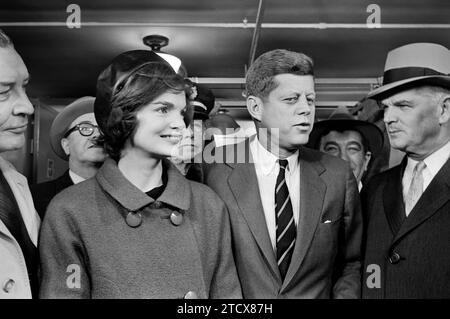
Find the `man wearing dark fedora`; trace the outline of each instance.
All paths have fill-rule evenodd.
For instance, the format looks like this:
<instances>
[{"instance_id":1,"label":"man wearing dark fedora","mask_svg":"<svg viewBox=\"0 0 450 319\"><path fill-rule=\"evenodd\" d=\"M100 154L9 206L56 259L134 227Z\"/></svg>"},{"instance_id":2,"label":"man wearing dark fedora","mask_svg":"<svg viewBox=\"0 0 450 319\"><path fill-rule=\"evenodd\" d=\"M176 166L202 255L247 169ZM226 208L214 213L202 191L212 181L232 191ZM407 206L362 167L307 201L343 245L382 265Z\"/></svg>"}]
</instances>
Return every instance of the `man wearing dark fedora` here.
<instances>
[{"instance_id":1,"label":"man wearing dark fedora","mask_svg":"<svg viewBox=\"0 0 450 319\"><path fill-rule=\"evenodd\" d=\"M31 186L31 189L36 209L40 216L43 217L46 209L51 200L57 193L70 186L94 176L98 169L105 159L105 154L102 148L97 142L99 135L97 123L93 112L95 97L83 97L76 100L67 106L57 115L52 124L50 131L50 141L53 151L61 158L69 162L69 169L61 176L57 179Z\"/></svg>"},{"instance_id":2,"label":"man wearing dark fedora","mask_svg":"<svg viewBox=\"0 0 450 319\"><path fill-rule=\"evenodd\" d=\"M358 188L360 191L363 186L362 179L369 166L371 159L379 153L383 146L383 135L380 129L375 125L369 122L354 119L351 115L346 112L335 112L326 120L320 121L315 124L311 133L307 146L338 157L348 162L352 169L358 184Z\"/></svg>"},{"instance_id":3,"label":"man wearing dark fedora","mask_svg":"<svg viewBox=\"0 0 450 319\"><path fill-rule=\"evenodd\" d=\"M450 131L450 50L440 45L429 43L415 43L396 48L388 53L382 86L370 92L369 97L380 101L384 108L384 119L392 148L403 151L406 155L401 164L372 178L364 188L361 195L366 224L366 237L363 274L363 298L449 298L450 294Z\"/></svg>"}]
</instances>

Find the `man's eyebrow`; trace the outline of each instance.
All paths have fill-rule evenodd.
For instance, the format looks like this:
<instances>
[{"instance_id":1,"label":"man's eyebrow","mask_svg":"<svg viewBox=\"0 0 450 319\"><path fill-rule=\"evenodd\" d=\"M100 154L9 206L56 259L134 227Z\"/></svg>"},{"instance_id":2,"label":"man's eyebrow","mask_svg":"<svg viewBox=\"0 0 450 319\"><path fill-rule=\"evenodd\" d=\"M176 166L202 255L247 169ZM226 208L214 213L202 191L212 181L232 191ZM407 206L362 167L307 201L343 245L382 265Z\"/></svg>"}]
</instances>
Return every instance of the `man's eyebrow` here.
<instances>
[{"instance_id":1,"label":"man's eyebrow","mask_svg":"<svg viewBox=\"0 0 450 319\"><path fill-rule=\"evenodd\" d=\"M10 82L12 81L7 81L1 82L0 80L0 85L5 86L12 86L16 83L14 81Z\"/></svg>"},{"instance_id":2,"label":"man's eyebrow","mask_svg":"<svg viewBox=\"0 0 450 319\"><path fill-rule=\"evenodd\" d=\"M356 140L352 140L347 144L354 144L358 146L362 146L362 143Z\"/></svg>"},{"instance_id":3,"label":"man's eyebrow","mask_svg":"<svg viewBox=\"0 0 450 319\"><path fill-rule=\"evenodd\" d=\"M391 104L395 105L401 105L408 104L408 105L412 104L412 102L408 100L403 100L405 99L401 100L393 101L394 102Z\"/></svg>"},{"instance_id":4,"label":"man's eyebrow","mask_svg":"<svg viewBox=\"0 0 450 319\"><path fill-rule=\"evenodd\" d=\"M333 141L328 141L324 143L324 146L331 145L338 146L339 144L337 142Z\"/></svg>"}]
</instances>

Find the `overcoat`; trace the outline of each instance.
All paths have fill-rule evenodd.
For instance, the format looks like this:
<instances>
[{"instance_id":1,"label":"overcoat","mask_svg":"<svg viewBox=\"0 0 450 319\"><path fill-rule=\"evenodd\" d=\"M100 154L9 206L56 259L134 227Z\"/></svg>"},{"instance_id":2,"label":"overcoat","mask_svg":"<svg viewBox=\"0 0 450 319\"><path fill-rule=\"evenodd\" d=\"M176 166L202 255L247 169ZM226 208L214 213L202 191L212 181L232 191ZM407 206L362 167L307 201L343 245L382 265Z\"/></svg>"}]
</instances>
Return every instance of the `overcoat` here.
<instances>
[{"instance_id":1,"label":"overcoat","mask_svg":"<svg viewBox=\"0 0 450 319\"><path fill-rule=\"evenodd\" d=\"M406 219L402 193L402 178L407 158L401 164L372 178L368 185L362 189L362 204L366 225L366 237L362 287L364 298L450 298L450 160L447 161L428 186Z\"/></svg>"},{"instance_id":2,"label":"overcoat","mask_svg":"<svg viewBox=\"0 0 450 319\"><path fill-rule=\"evenodd\" d=\"M155 200L138 189L125 178L112 159L107 159L95 177L65 189L52 200L47 210L40 236L40 249L42 273L40 294L42 298L235 298L242 297L231 248L229 215L222 201L213 191L204 185L186 180L173 165L164 159L164 168L167 172L167 184L161 196Z\"/></svg>"},{"instance_id":3,"label":"overcoat","mask_svg":"<svg viewBox=\"0 0 450 319\"><path fill-rule=\"evenodd\" d=\"M27 299L32 297L30 283L27 269L25 259L19 244L4 224L0 218L0 299L7 298L14 298ZM16 171L12 164L5 160L0 155L0 168L13 193L30 238L33 244L37 245L38 234L40 223L40 219L34 207L27 181L25 177Z\"/></svg>"}]
</instances>

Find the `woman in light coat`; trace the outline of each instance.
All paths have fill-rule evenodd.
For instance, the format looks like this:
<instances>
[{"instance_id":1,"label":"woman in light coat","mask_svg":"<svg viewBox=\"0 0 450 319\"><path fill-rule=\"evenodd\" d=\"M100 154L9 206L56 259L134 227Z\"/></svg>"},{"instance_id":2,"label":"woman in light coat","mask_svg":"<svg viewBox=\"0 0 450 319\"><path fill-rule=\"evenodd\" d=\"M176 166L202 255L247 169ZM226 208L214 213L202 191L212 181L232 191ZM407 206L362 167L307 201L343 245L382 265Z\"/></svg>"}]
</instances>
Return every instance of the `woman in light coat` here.
<instances>
[{"instance_id":1,"label":"woman in light coat","mask_svg":"<svg viewBox=\"0 0 450 319\"><path fill-rule=\"evenodd\" d=\"M187 97L190 92L186 82L155 54L149 51L131 51L117 56L98 79L95 115L103 136L105 149L110 156L94 178L68 188L54 198L50 204L41 230L40 249L42 273L40 297L48 298L241 298L241 291L231 249L229 217L224 204L214 192L204 185L186 180L167 159L176 149L188 122L189 106Z\"/></svg>"}]
</instances>

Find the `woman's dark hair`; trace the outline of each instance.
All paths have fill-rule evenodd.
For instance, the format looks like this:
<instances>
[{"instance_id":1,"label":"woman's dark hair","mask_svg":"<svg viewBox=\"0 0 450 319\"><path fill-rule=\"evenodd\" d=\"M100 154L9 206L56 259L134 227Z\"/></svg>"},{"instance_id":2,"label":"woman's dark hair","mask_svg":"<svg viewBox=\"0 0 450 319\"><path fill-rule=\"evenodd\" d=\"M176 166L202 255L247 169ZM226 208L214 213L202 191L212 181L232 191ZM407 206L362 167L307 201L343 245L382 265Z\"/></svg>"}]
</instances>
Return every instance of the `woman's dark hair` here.
<instances>
[{"instance_id":1,"label":"woman's dark hair","mask_svg":"<svg viewBox=\"0 0 450 319\"><path fill-rule=\"evenodd\" d=\"M175 92L185 92L187 98L191 93L191 87L185 79L174 73L170 66L164 63L158 62L152 62L144 65L136 70L116 85L116 89L111 100L111 111L106 122L106 126L102 130L102 135L100 138L99 143L103 145L106 152L111 158L117 161L119 160L126 141L134 134L137 124L136 113L144 106L149 104L162 94L168 91ZM192 117L192 110L188 103L188 110L185 116L185 122L188 126Z\"/></svg>"}]
</instances>

